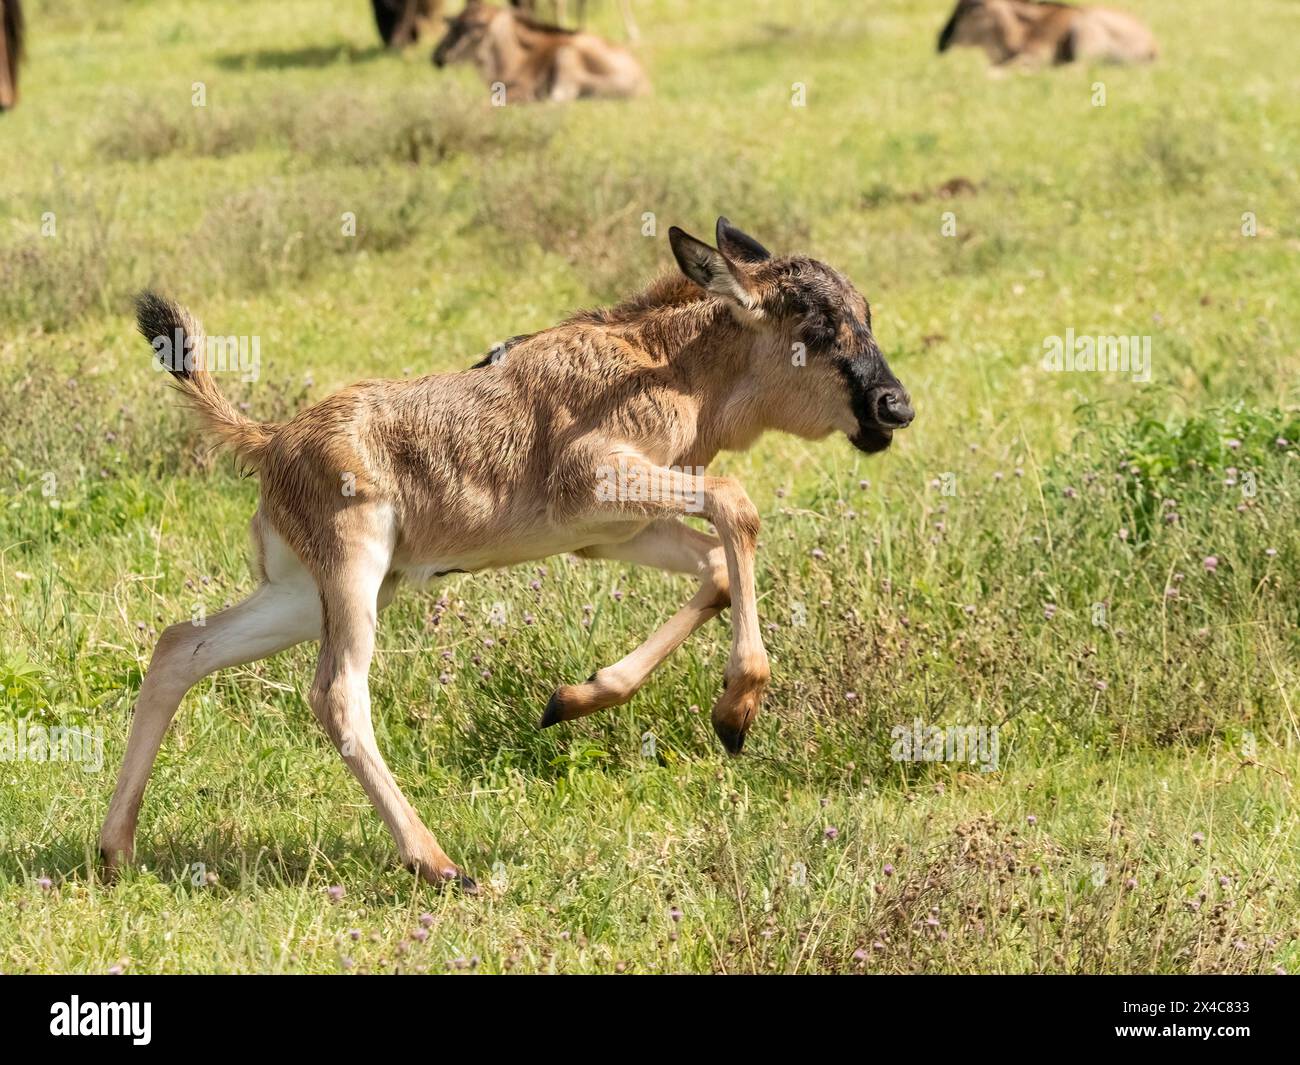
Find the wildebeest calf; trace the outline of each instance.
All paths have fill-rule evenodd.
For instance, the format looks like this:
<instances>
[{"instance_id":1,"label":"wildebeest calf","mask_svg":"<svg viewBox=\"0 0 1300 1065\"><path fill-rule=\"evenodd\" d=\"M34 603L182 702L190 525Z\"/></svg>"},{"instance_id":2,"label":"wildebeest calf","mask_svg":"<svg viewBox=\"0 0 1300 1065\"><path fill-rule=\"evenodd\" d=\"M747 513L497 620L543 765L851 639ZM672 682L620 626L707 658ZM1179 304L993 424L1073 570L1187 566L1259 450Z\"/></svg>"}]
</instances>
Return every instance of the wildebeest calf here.
<instances>
[{"instance_id":1,"label":"wildebeest calf","mask_svg":"<svg viewBox=\"0 0 1300 1065\"><path fill-rule=\"evenodd\" d=\"M1047 65L1079 61L1142 62L1155 59L1158 51L1152 34L1135 16L1103 7L1078 7L1069 4L1023 0L959 0L938 41L939 53L958 45L982 47L993 64Z\"/></svg>"},{"instance_id":2,"label":"wildebeest calf","mask_svg":"<svg viewBox=\"0 0 1300 1065\"><path fill-rule=\"evenodd\" d=\"M628 50L591 33L568 30L539 22L525 13L474 0L470 0L460 15L448 21L448 31L433 53L432 62L439 67L461 62L473 63L486 83L505 87L505 101L568 101L584 97L632 97L649 91L649 83L639 62Z\"/></svg>"},{"instance_id":3,"label":"wildebeest calf","mask_svg":"<svg viewBox=\"0 0 1300 1065\"><path fill-rule=\"evenodd\" d=\"M816 440L840 431L862 452L881 452L914 417L909 398L876 346L868 303L842 273L804 256L777 257L720 217L714 248L673 227L669 240L680 270L613 308L580 313L549 329L514 339L503 354L469 370L406 381L366 381L338 391L280 425L252 421L224 398L209 370L203 330L187 311L152 293L139 299L139 326L208 430L258 474L262 496L251 527L261 585L249 598L196 626L187 621L165 629L143 681L122 769L99 841L109 867L131 857L142 795L162 738L187 689L216 669L260 659L303 641L320 640L319 660L308 698L314 713L390 828L403 861L432 883L453 879L473 888L404 797L375 744L368 683L377 619L403 579L420 582L451 572L472 572L572 552L588 558L621 560L694 576L700 584L694 596L638 648L582 683L559 686L541 717L542 728L627 701L694 630L731 606L733 644L711 720L726 749L739 754L770 678L755 595L756 508L738 481L701 472L720 451L748 448L768 429ZM711 521L716 537L680 520L691 513Z\"/></svg>"}]
</instances>

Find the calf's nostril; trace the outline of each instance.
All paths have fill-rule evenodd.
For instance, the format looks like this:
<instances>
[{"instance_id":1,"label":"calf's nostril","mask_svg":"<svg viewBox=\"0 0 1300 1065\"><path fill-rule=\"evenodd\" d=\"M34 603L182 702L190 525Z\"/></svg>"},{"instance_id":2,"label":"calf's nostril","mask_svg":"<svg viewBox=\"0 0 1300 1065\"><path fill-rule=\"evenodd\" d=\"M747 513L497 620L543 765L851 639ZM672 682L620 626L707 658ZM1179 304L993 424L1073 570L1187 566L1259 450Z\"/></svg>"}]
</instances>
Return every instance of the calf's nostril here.
<instances>
[{"instance_id":1,"label":"calf's nostril","mask_svg":"<svg viewBox=\"0 0 1300 1065\"><path fill-rule=\"evenodd\" d=\"M885 390L878 396L876 409L878 421L883 425L900 428L908 425L914 417L914 413L911 407L899 393L891 390Z\"/></svg>"}]
</instances>

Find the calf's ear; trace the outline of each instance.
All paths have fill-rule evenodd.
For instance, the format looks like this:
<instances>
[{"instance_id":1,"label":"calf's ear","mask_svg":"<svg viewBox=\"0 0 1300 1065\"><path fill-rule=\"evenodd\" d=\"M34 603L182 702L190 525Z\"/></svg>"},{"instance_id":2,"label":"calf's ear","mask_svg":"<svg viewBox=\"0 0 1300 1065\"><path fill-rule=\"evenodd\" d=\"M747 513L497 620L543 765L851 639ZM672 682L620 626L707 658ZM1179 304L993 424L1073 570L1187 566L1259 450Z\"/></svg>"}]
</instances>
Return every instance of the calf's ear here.
<instances>
[{"instance_id":1,"label":"calf's ear","mask_svg":"<svg viewBox=\"0 0 1300 1065\"><path fill-rule=\"evenodd\" d=\"M719 216L716 225L716 242L718 249L735 261L750 264L760 263L771 258L771 253L752 237L732 225L725 216Z\"/></svg>"},{"instance_id":2,"label":"calf's ear","mask_svg":"<svg viewBox=\"0 0 1300 1065\"><path fill-rule=\"evenodd\" d=\"M709 293L723 297L748 310L756 309L758 301L749 281L741 269L724 254L674 226L669 229L669 242L679 267L685 276Z\"/></svg>"}]
</instances>

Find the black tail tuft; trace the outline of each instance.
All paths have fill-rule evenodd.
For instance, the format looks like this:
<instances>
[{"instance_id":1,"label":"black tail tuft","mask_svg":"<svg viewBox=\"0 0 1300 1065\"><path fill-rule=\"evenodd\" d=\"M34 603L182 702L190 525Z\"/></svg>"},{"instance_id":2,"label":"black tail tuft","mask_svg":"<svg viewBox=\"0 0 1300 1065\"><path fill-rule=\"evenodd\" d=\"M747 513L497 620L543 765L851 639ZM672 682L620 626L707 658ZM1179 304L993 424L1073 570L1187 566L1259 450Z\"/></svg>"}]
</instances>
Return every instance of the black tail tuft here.
<instances>
[{"instance_id":1,"label":"black tail tuft","mask_svg":"<svg viewBox=\"0 0 1300 1065\"><path fill-rule=\"evenodd\" d=\"M207 339L199 321L179 305L151 291L144 291L136 297L137 325L140 334L151 344L157 362L172 374L175 385L209 431L255 468L278 426L255 422L230 403L217 386L207 358Z\"/></svg>"},{"instance_id":2,"label":"black tail tuft","mask_svg":"<svg viewBox=\"0 0 1300 1065\"><path fill-rule=\"evenodd\" d=\"M194 324L184 310L174 302L151 291L143 291L136 298L137 329L150 344L168 371L178 378L187 379L192 375L184 357L194 338Z\"/></svg>"}]
</instances>

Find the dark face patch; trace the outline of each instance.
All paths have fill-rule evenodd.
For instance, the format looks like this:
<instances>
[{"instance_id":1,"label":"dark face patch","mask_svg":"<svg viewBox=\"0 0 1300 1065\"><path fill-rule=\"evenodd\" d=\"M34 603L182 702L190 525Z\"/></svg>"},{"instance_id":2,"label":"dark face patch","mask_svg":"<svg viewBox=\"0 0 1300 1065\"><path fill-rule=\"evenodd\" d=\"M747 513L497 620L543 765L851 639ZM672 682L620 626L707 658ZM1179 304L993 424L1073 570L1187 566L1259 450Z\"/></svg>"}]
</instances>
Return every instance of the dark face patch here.
<instances>
[{"instance_id":1,"label":"dark face patch","mask_svg":"<svg viewBox=\"0 0 1300 1065\"><path fill-rule=\"evenodd\" d=\"M793 321L795 338L806 345L809 359L830 359L844 381L849 402L858 430L850 439L857 448L870 453L889 447L893 430L907 424L911 416L910 399L893 374L873 337L870 307L865 299L844 276L817 260L794 258L774 262L777 313Z\"/></svg>"},{"instance_id":2,"label":"dark face patch","mask_svg":"<svg viewBox=\"0 0 1300 1065\"><path fill-rule=\"evenodd\" d=\"M486 23L479 19L472 17L467 13L463 13L459 16L449 21L447 32L433 52L432 61L435 66L442 67L457 60L476 41L486 27Z\"/></svg>"},{"instance_id":3,"label":"dark face patch","mask_svg":"<svg viewBox=\"0 0 1300 1065\"><path fill-rule=\"evenodd\" d=\"M980 5L970 0L958 0L956 7L941 32L938 41L937 50L940 54L945 51L955 43L955 38L964 20Z\"/></svg>"}]
</instances>

